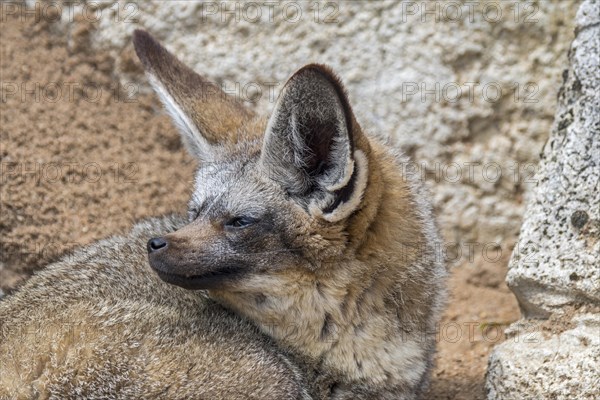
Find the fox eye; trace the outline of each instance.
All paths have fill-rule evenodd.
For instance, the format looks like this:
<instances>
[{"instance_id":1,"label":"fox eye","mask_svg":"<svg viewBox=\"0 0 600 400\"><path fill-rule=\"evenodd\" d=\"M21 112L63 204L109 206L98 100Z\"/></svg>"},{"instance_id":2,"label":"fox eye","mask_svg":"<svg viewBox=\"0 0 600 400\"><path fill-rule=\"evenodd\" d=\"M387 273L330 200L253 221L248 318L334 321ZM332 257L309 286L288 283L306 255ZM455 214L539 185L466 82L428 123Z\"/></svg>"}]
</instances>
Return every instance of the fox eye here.
<instances>
[{"instance_id":1,"label":"fox eye","mask_svg":"<svg viewBox=\"0 0 600 400\"><path fill-rule=\"evenodd\" d=\"M243 228L253 224L257 222L257 220L253 218L244 216L240 217L236 217L232 218L225 223L226 227L237 228Z\"/></svg>"}]
</instances>

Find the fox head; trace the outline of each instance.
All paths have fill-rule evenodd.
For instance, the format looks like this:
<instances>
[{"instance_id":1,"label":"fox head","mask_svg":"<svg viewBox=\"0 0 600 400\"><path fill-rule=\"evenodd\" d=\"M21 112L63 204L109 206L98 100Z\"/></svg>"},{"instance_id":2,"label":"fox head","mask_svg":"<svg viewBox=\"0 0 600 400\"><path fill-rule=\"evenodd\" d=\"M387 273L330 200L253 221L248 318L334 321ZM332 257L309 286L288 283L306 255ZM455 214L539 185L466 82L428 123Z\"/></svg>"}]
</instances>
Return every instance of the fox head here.
<instances>
[{"instance_id":1,"label":"fox head","mask_svg":"<svg viewBox=\"0 0 600 400\"><path fill-rule=\"evenodd\" d=\"M190 289L244 290L257 281L247 278L295 270L318 271L343 254L351 244L348 232L352 219L359 213L367 187L370 147L354 116L341 83L328 67L314 64L305 66L292 75L283 88L269 119L262 118L179 61L146 32L138 30L134 34L134 46L152 85L179 129L187 148L199 161L194 190L189 205L189 223L177 231L148 241L149 263L164 281Z\"/></svg>"}]
</instances>

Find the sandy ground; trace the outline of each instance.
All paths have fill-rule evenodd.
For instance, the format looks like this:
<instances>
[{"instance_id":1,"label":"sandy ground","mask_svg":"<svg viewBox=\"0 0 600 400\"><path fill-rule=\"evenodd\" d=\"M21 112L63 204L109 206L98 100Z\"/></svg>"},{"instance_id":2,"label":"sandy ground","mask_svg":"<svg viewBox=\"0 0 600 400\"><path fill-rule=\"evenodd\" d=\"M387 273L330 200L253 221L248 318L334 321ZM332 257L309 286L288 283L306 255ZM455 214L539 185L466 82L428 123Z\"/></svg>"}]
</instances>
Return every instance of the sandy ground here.
<instances>
[{"instance_id":1,"label":"sandy ground","mask_svg":"<svg viewBox=\"0 0 600 400\"><path fill-rule=\"evenodd\" d=\"M0 289L8 293L34 271L58 257L66 250L127 229L136 219L171 212L184 212L193 175L194 163L181 146L178 134L162 111L153 95L138 93L135 87L119 87L113 74L113 61L107 54L93 54L86 45L87 28L83 26L68 40L45 23L8 19L0 24L0 79L2 86L0 117ZM504 283L507 259L490 265L465 265L453 269L450 285L452 298L439 331L439 350L428 399L469 400L485 398L483 383L488 353L493 345L503 340L502 330L519 316L516 301Z\"/></svg>"}]
</instances>

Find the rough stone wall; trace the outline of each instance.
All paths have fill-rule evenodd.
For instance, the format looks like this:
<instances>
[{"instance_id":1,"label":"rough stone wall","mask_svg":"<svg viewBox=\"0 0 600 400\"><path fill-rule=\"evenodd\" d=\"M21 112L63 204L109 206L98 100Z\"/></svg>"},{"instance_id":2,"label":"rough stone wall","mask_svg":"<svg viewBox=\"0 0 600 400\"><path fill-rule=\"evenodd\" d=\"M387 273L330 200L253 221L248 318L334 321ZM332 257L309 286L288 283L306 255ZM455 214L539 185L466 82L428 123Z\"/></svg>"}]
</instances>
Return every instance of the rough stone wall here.
<instances>
[{"instance_id":1,"label":"rough stone wall","mask_svg":"<svg viewBox=\"0 0 600 400\"><path fill-rule=\"evenodd\" d=\"M141 27L147 29L187 63L261 111L267 112L287 77L305 63L318 62L331 65L345 83L359 120L367 130L390 136L418 161L411 168L419 168L434 188L435 202L449 250L449 257L459 265L469 260L474 269L505 265L516 239L524 206L523 198L533 181L540 150L550 130L560 78L573 28L572 23L577 6L575 0L557 1L400 2L391 1L304 2L217 2L147 1L128 6L122 1L119 9L111 2L98 12L97 28L91 35L91 46L110 50L117 59L118 73L124 81L145 85L130 44L131 31Z\"/></svg>"},{"instance_id":2,"label":"rough stone wall","mask_svg":"<svg viewBox=\"0 0 600 400\"><path fill-rule=\"evenodd\" d=\"M576 36L569 52L569 69L565 71L554 126L549 140L545 146L540 166L539 179L526 213L520 236L509 266L507 282L517 297L525 318L509 328L507 341L499 345L490 356L487 385L489 399L538 399L542 398L563 399L597 399L600 382L600 242L600 3L595 0L587 0L581 5L576 18Z\"/></svg>"}]
</instances>

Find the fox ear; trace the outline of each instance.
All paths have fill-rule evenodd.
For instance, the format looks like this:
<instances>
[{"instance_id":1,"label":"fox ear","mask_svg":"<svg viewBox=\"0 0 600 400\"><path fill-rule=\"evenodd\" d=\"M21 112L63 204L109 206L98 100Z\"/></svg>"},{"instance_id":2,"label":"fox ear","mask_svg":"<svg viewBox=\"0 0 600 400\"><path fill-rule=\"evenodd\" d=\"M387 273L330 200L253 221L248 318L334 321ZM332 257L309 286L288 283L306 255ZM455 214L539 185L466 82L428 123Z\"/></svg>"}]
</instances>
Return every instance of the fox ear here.
<instances>
[{"instance_id":1,"label":"fox ear","mask_svg":"<svg viewBox=\"0 0 600 400\"><path fill-rule=\"evenodd\" d=\"M189 151L195 156L205 161L211 158L211 153L214 147L224 144L237 142L237 131L244 122L253 117L253 113L236 100L223 92L218 86L204 78L185 65L169 52L147 32L142 30L136 30L133 35L134 48L146 71L148 77L153 87L181 132L185 143Z\"/></svg>"},{"instance_id":2,"label":"fox ear","mask_svg":"<svg viewBox=\"0 0 600 400\"><path fill-rule=\"evenodd\" d=\"M288 80L278 99L273 113L268 123L261 158L261 162L272 178L279 182L291 197L298 201L311 213L333 222L348 217L359 205L366 185L367 175L367 159L364 153L356 148L356 135L362 135L353 115L343 88L337 77L326 67L311 63L298 71Z\"/></svg>"}]
</instances>

